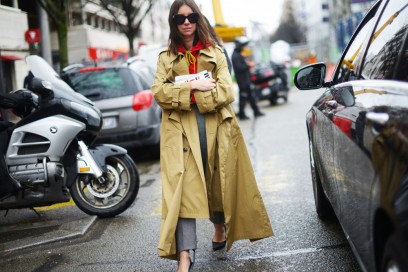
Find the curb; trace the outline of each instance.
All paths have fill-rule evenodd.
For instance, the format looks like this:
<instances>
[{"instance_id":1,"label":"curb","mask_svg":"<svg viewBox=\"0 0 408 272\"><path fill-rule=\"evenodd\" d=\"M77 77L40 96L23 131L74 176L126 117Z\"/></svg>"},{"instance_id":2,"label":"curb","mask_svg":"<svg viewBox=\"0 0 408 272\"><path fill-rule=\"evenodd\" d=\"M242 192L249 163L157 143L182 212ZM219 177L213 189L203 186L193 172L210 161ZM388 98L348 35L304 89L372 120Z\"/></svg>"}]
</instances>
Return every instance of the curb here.
<instances>
[{"instance_id":1,"label":"curb","mask_svg":"<svg viewBox=\"0 0 408 272\"><path fill-rule=\"evenodd\" d=\"M88 216L88 217L72 221L63 222L57 221L49 222L46 224L41 224L37 223L28 225L18 229L28 231L40 228L53 227L56 229L54 230L48 231L43 234L14 240L0 244L0 255L6 256L13 252L15 252L19 250L26 249L63 240L81 237L86 233L96 220L98 216ZM7 232L5 232L0 229L0 235L7 235Z\"/></svg>"}]
</instances>

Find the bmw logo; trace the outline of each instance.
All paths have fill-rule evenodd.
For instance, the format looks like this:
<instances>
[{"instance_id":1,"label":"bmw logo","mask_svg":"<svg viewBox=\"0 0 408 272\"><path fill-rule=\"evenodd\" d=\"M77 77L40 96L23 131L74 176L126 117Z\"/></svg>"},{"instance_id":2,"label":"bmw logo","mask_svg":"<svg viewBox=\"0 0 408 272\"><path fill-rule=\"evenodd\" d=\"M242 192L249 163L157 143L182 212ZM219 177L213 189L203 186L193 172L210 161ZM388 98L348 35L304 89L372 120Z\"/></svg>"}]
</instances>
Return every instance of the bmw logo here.
<instances>
[{"instance_id":1,"label":"bmw logo","mask_svg":"<svg viewBox=\"0 0 408 272\"><path fill-rule=\"evenodd\" d=\"M58 129L55 127L51 127L50 130L51 133L53 134L57 133Z\"/></svg>"}]
</instances>

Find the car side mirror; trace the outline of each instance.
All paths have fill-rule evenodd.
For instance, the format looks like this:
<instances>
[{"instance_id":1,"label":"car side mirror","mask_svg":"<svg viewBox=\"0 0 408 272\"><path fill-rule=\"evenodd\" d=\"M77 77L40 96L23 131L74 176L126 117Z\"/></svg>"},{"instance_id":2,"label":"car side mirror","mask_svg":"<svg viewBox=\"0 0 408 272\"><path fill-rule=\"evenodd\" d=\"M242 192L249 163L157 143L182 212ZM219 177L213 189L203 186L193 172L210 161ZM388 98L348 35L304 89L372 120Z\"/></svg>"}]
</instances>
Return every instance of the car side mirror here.
<instances>
[{"instance_id":1,"label":"car side mirror","mask_svg":"<svg viewBox=\"0 0 408 272\"><path fill-rule=\"evenodd\" d=\"M326 72L326 65L323 63L317 63L309 65L308 65L301 68L297 71L294 77L294 82L296 87L301 90L305 90L316 89L324 87Z\"/></svg>"}]
</instances>

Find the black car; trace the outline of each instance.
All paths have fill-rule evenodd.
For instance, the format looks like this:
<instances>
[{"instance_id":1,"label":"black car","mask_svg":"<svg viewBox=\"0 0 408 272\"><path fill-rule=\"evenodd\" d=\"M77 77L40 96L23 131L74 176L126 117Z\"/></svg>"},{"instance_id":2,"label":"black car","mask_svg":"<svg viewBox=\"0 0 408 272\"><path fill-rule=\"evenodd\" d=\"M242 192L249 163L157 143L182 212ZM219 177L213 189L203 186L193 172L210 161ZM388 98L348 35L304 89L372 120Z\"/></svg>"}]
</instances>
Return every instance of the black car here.
<instances>
[{"instance_id":1,"label":"black car","mask_svg":"<svg viewBox=\"0 0 408 272\"><path fill-rule=\"evenodd\" d=\"M322 219L337 217L356 257L363 271L408 271L408 31L408 0L383 0L375 3L357 28L343 54L329 82L325 82L326 64L320 63L305 66L297 72L294 79L296 87L302 90L323 88L323 93L317 100L306 115L307 132L309 137L310 161L317 215Z\"/></svg>"}]
</instances>

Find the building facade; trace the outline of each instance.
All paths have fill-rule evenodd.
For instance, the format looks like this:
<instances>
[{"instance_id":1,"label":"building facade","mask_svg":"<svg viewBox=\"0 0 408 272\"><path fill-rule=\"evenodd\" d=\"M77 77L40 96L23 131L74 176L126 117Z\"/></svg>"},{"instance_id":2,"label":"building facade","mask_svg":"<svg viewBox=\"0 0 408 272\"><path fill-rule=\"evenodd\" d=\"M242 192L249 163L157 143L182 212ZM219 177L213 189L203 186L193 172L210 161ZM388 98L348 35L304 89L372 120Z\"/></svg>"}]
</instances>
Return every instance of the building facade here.
<instances>
[{"instance_id":1,"label":"building facade","mask_svg":"<svg viewBox=\"0 0 408 272\"><path fill-rule=\"evenodd\" d=\"M24 59L28 54L36 54L41 55L58 71L60 70L59 63L57 34L47 15L35 1L15 0L0 0L0 53L1 57L0 88L4 85L3 89L8 91L23 87L24 78L28 72ZM68 11L69 15L68 42L68 58L69 64L79 63L90 64L115 61L122 61L128 58L129 44L127 37L121 32L112 15L101 7L99 0L69 0ZM169 29L167 19L168 13L172 0L156 0L150 12L142 21L140 33L133 42L136 54L141 45L160 44L167 44ZM30 30L35 30L41 36L39 42L27 43L25 34ZM119 18L120 24L126 24L125 16Z\"/></svg>"},{"instance_id":2,"label":"building facade","mask_svg":"<svg viewBox=\"0 0 408 272\"><path fill-rule=\"evenodd\" d=\"M329 62L336 62L342 53L350 39L353 33L365 14L374 2L373 0L293 0L296 8L295 12L299 22L303 24L307 39L307 44L301 45L315 53L319 61Z\"/></svg>"},{"instance_id":3,"label":"building facade","mask_svg":"<svg viewBox=\"0 0 408 272\"><path fill-rule=\"evenodd\" d=\"M28 22L27 13L17 8L1 5L0 6L0 92L8 92L20 86L21 87L25 76L28 72L25 66L24 58L28 55L29 49L29 45L25 39L25 34L28 29Z\"/></svg>"}]
</instances>

